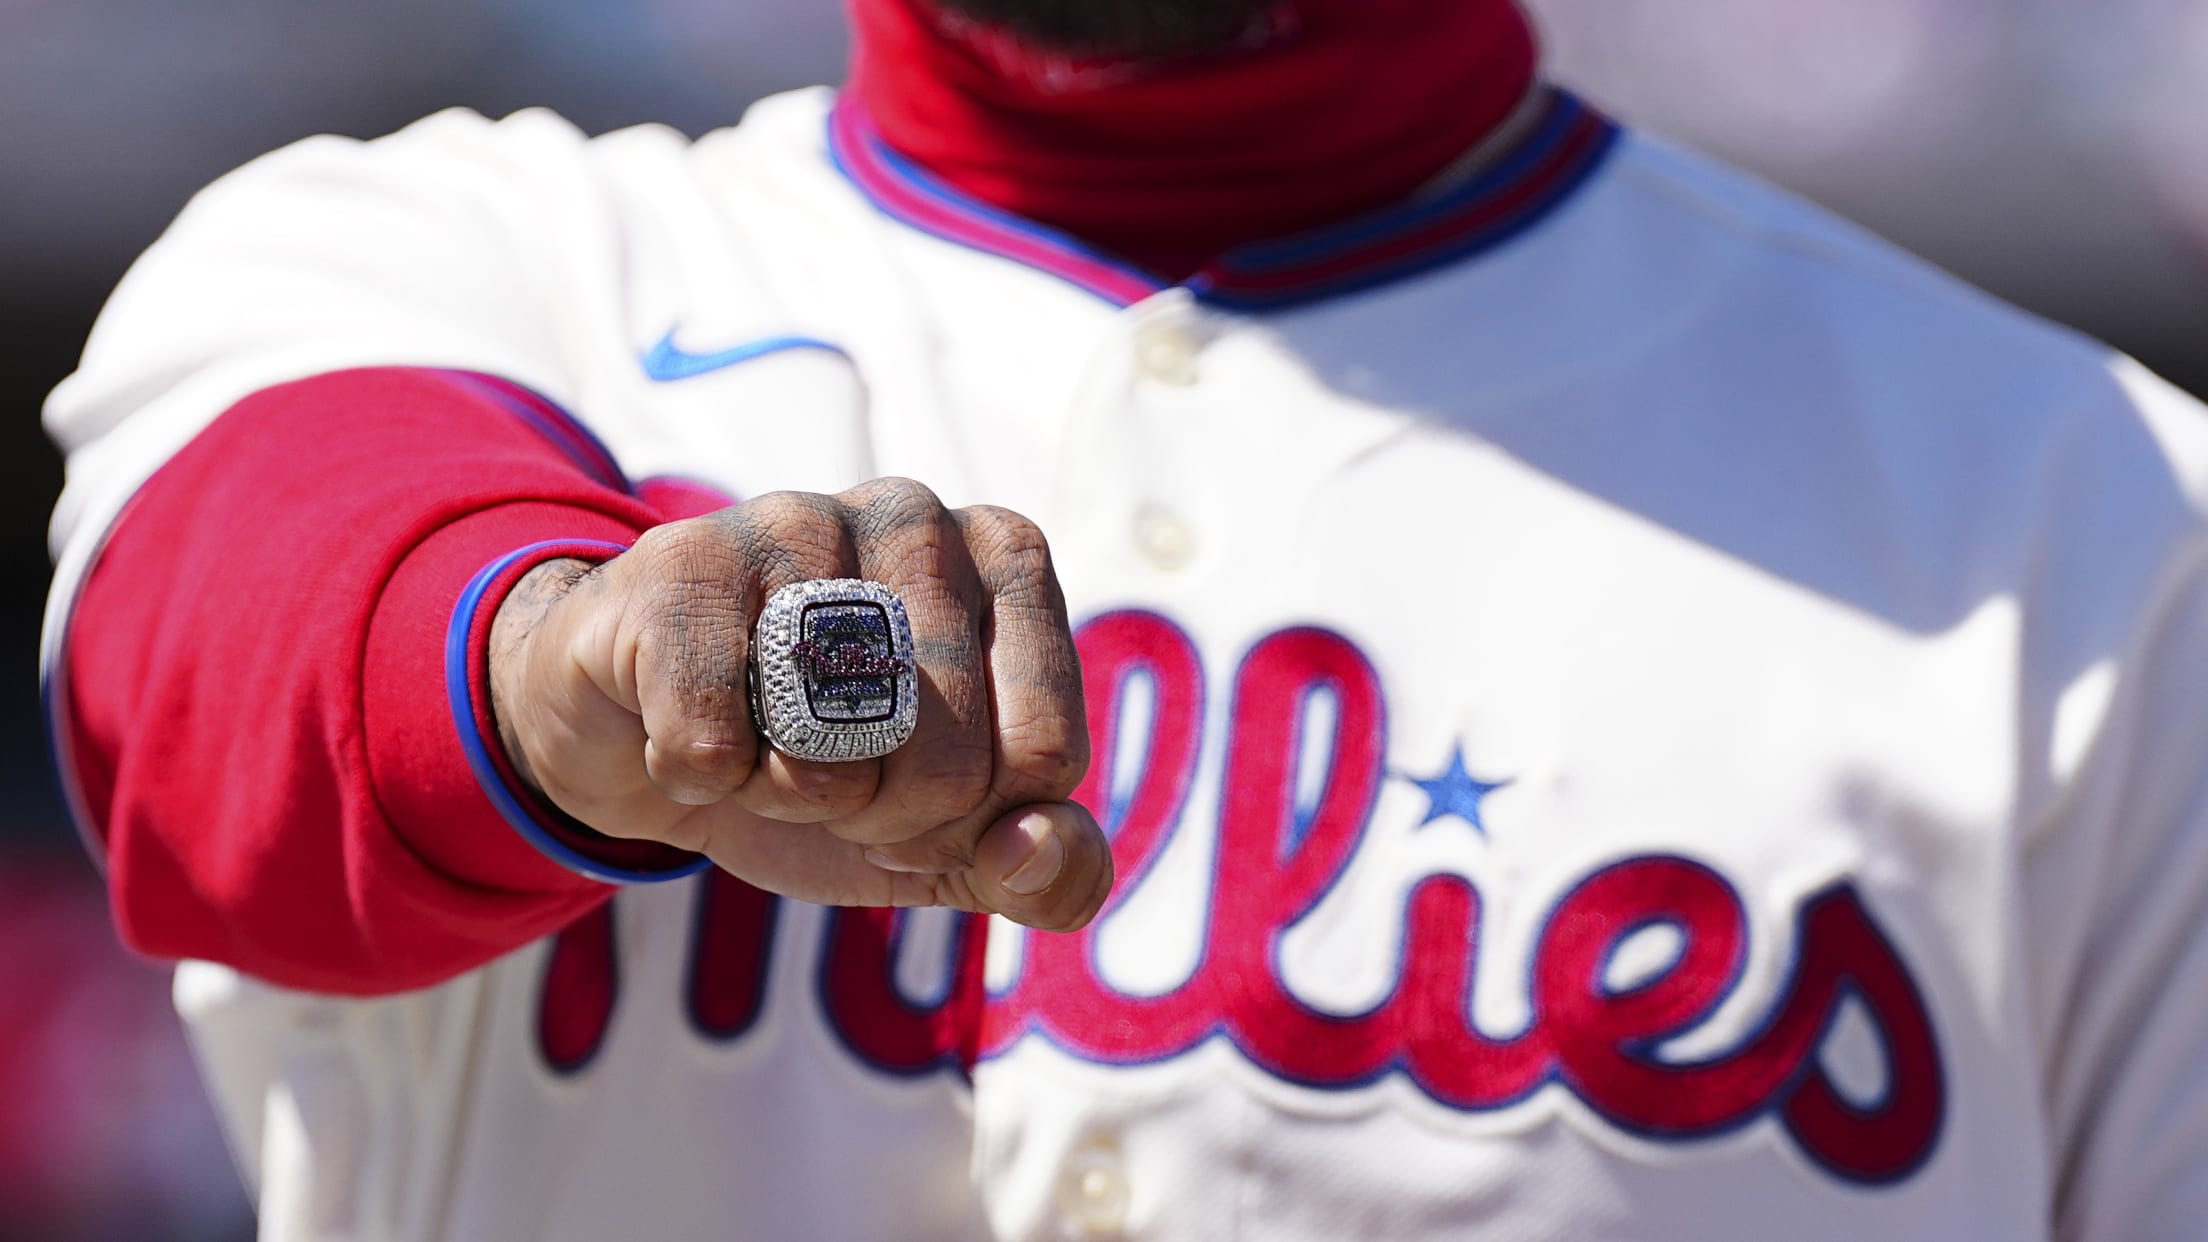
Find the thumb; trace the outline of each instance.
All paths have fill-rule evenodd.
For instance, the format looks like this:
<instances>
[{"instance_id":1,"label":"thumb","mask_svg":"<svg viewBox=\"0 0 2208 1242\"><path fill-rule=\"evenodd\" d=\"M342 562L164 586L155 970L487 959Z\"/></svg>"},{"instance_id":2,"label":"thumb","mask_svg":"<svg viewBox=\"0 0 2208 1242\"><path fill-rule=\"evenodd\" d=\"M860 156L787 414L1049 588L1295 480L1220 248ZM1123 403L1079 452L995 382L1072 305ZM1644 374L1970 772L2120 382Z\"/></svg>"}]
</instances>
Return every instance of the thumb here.
<instances>
[{"instance_id":1,"label":"thumb","mask_svg":"<svg viewBox=\"0 0 2208 1242\"><path fill-rule=\"evenodd\" d=\"M1036 803L1009 811L988 828L977 842L968 882L980 904L1019 923L1048 931L1076 931L1094 918L1111 891L1115 870L1108 840L1088 810L1074 802Z\"/></svg>"}]
</instances>

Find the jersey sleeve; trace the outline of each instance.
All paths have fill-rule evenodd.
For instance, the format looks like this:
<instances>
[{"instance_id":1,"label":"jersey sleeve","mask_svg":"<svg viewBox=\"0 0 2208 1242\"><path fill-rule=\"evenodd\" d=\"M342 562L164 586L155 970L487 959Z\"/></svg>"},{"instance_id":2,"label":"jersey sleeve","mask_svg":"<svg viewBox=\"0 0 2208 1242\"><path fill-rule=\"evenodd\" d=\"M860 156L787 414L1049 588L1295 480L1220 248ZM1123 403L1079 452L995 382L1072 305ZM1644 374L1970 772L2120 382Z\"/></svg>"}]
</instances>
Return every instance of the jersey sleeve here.
<instances>
[{"instance_id":1,"label":"jersey sleeve","mask_svg":"<svg viewBox=\"0 0 2208 1242\"><path fill-rule=\"evenodd\" d=\"M260 158L203 189L131 269L101 312L79 367L46 403L45 426L68 457L68 479L53 522L53 548L63 582L74 582L102 535L141 483L216 417L251 394L285 382L354 367L388 365L456 368L502 376L575 411L592 404L581 387L575 349L617 301L619 229L584 136L550 113L525 112L498 122L453 110L373 142L317 136Z\"/></svg>"},{"instance_id":2,"label":"jersey sleeve","mask_svg":"<svg viewBox=\"0 0 2208 1242\"><path fill-rule=\"evenodd\" d=\"M2074 525L2062 537L2085 572L2071 579L2079 598L2041 601L2046 644L2069 647L2074 671L2047 707L2047 745L2023 780L2057 776L2045 813L2026 827L2023 903L2014 932L2033 960L2032 1027L2044 1074L2044 1107L2050 1122L2054 1236L2073 1242L2155 1242L2196 1236L2208 1213L2208 709L2208 429L2197 406L2141 374L2129 385L2138 402L2126 415L2134 434L2160 442L2167 486L2141 488L2134 472L2128 496L2109 491L2064 511ZM2090 585L2127 582L2132 563L2159 566L2120 609L2090 597ZM2102 631L2083 621L2105 607L2127 616L2122 628ZM2157 520L2100 525L2095 516L2160 509ZM2064 467L2084 483L2093 479L2091 453Z\"/></svg>"},{"instance_id":3,"label":"jersey sleeve","mask_svg":"<svg viewBox=\"0 0 2208 1242\"><path fill-rule=\"evenodd\" d=\"M511 583L550 556L608 557L673 512L633 489L595 435L566 412L587 397L568 356L592 297L592 257L558 242L594 211L580 134L542 114L495 123L453 113L376 144L317 138L256 163L203 192L126 278L103 313L79 370L50 399L46 422L68 457L68 484L53 525L57 567L42 658L57 759L81 828L106 865L118 926L130 944L157 957L209 959L298 990L359 995L428 987L552 931L604 900L611 880L663 878L696 870L695 857L600 839L529 798L504 765L483 693L489 619Z\"/></svg>"}]
</instances>

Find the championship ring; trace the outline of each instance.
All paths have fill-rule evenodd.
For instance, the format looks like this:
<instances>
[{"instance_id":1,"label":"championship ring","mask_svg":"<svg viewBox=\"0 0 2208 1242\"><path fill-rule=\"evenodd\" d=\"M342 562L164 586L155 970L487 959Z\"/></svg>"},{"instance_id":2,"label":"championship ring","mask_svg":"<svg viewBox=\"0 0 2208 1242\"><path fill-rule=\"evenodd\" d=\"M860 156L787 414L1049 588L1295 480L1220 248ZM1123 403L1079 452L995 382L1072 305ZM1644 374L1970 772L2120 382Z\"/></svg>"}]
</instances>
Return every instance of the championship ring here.
<instances>
[{"instance_id":1,"label":"championship ring","mask_svg":"<svg viewBox=\"0 0 2208 1242\"><path fill-rule=\"evenodd\" d=\"M887 586L862 579L811 580L783 588L770 599L756 622L749 683L754 719L769 745L798 759L829 762L868 759L890 754L910 738L917 723L917 676L910 623L903 601Z\"/></svg>"}]
</instances>

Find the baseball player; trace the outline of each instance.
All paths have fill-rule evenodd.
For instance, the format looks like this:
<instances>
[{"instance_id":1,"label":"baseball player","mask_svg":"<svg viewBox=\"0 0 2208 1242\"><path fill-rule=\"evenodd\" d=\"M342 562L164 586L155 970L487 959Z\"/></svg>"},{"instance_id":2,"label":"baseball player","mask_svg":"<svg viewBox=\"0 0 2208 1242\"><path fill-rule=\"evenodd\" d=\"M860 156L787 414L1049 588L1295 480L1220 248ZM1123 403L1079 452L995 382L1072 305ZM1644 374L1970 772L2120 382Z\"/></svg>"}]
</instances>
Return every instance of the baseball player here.
<instances>
[{"instance_id":1,"label":"baseball player","mask_svg":"<svg viewBox=\"0 0 2208 1242\"><path fill-rule=\"evenodd\" d=\"M653 127L588 140L554 116L443 114L379 142L306 141L210 187L126 279L47 417L71 456L45 662L62 765L131 944L181 962L175 988L272 1239L900 1238L2179 1239L2208 1210L2208 427L2196 406L2119 356L2005 309L1800 204L1619 127L1540 79L1526 26L1508 0L858 0L851 84L770 99L696 144Z\"/></svg>"}]
</instances>

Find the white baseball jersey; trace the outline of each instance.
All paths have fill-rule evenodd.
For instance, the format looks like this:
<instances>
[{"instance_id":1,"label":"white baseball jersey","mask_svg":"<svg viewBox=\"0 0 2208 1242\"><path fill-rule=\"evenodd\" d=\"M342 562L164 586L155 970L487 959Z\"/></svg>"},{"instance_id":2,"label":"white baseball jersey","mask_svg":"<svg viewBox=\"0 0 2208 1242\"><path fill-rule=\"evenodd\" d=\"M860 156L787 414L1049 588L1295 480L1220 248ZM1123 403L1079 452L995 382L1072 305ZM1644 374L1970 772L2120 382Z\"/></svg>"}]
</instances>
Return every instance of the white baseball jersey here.
<instances>
[{"instance_id":1,"label":"white baseball jersey","mask_svg":"<svg viewBox=\"0 0 2208 1242\"><path fill-rule=\"evenodd\" d=\"M2208 429L2197 406L2117 356L2009 311L1798 203L1545 96L1490 150L1409 206L1296 245L1254 249L1217 282L1169 288L966 200L897 161L822 91L776 97L697 144L652 127L589 140L553 116L444 114L373 144L319 138L261 160L208 189L126 280L48 418L71 455L50 640L103 531L139 482L230 403L277 382L364 363L470 368L535 388L587 423L631 477L678 473L744 496L897 475L1033 516L1051 537L1093 687L1091 800L1116 840L1119 889L1092 929L1060 937L944 914L813 909L711 875L620 892L604 916L429 991L364 1001L294 994L205 963L182 966L176 989L273 1239L1556 1239L2181 1239L2208 1216Z\"/></svg>"}]
</instances>

